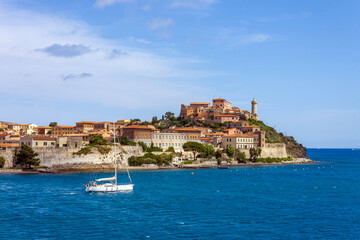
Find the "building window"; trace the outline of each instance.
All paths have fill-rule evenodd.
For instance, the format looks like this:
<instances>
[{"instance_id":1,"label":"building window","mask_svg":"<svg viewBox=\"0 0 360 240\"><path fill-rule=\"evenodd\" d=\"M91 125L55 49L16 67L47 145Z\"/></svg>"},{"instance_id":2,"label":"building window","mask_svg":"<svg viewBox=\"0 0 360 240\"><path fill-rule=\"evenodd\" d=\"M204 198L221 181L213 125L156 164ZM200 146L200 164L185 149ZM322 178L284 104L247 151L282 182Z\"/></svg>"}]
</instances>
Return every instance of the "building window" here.
<instances>
[{"instance_id":1,"label":"building window","mask_svg":"<svg viewBox=\"0 0 360 240\"><path fill-rule=\"evenodd\" d=\"M45 145L43 146L47 146L47 142L42 143Z\"/></svg>"},{"instance_id":2,"label":"building window","mask_svg":"<svg viewBox=\"0 0 360 240\"><path fill-rule=\"evenodd\" d=\"M38 146L38 142L36 142L35 145Z\"/></svg>"}]
</instances>

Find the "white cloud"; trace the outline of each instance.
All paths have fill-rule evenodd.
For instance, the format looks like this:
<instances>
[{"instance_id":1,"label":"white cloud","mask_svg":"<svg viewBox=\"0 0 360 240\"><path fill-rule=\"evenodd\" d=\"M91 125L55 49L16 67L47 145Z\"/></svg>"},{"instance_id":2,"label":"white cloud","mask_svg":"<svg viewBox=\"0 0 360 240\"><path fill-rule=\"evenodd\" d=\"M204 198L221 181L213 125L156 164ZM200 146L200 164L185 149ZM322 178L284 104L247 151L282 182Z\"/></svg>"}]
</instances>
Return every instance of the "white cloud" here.
<instances>
[{"instance_id":1,"label":"white cloud","mask_svg":"<svg viewBox=\"0 0 360 240\"><path fill-rule=\"evenodd\" d=\"M150 29L157 29L166 27L170 26L174 24L173 20L170 18L166 18L168 19L153 19L153 20L149 22L149 25L148 23Z\"/></svg>"},{"instance_id":2,"label":"white cloud","mask_svg":"<svg viewBox=\"0 0 360 240\"><path fill-rule=\"evenodd\" d=\"M114 5L112 4L118 3L129 2L133 0L96 0L95 4L94 2L94 7L99 8L103 8L107 6Z\"/></svg>"},{"instance_id":3,"label":"white cloud","mask_svg":"<svg viewBox=\"0 0 360 240\"><path fill-rule=\"evenodd\" d=\"M60 102L62 106L82 103L109 106L124 109L165 108L171 104L177 104L194 94L201 95L201 91L206 91L205 87L194 84L190 90L185 82L210 76L207 72L188 70L194 68L192 58L182 57L169 51L159 54L159 48L155 54L151 49L151 44L143 44L144 48L135 48L113 40L108 40L101 37L88 25L82 22L1 6L0 11L0 73L0 94L10 96L14 99L26 98L28 104L40 102L44 104L50 99L54 102ZM169 25L165 20L165 24L157 23L157 27ZM134 38L125 38L127 45ZM16 112L14 108L4 110ZM57 107L55 104L47 107Z\"/></svg>"}]
</instances>

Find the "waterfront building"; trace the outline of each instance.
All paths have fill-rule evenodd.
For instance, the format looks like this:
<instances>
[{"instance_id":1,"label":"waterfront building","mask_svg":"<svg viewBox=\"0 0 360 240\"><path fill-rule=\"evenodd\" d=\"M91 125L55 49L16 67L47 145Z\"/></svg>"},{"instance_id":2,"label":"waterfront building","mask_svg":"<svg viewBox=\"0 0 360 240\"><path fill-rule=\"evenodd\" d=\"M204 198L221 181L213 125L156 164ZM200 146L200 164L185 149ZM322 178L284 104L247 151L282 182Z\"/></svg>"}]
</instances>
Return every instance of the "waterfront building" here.
<instances>
[{"instance_id":1,"label":"waterfront building","mask_svg":"<svg viewBox=\"0 0 360 240\"><path fill-rule=\"evenodd\" d=\"M247 134L251 136L254 138L254 147L257 148L261 148L265 147L266 140L265 135L266 137L266 131L255 131L257 132L249 133Z\"/></svg>"},{"instance_id":2,"label":"waterfront building","mask_svg":"<svg viewBox=\"0 0 360 240\"><path fill-rule=\"evenodd\" d=\"M188 140L188 134L186 133L180 133L172 132L174 133L166 132L152 132L150 142L149 140L145 142L148 146L150 146L152 142L153 143L155 147L160 147L164 149L165 150L170 147L173 147L176 152L182 152L183 150L183 144L187 142Z\"/></svg>"},{"instance_id":3,"label":"waterfront building","mask_svg":"<svg viewBox=\"0 0 360 240\"><path fill-rule=\"evenodd\" d=\"M54 148L56 143L56 138L49 136L36 136L28 135L20 138L20 145L27 145L33 148L38 148L42 147L43 148L47 148L51 147Z\"/></svg>"},{"instance_id":4,"label":"waterfront building","mask_svg":"<svg viewBox=\"0 0 360 240\"><path fill-rule=\"evenodd\" d=\"M145 143L150 141L151 143L151 136L152 132L156 131L160 131L159 130L152 126L138 125L132 125L124 127L123 126L123 131L122 136L126 136L130 141L134 141L136 142L140 141L145 142Z\"/></svg>"},{"instance_id":5,"label":"waterfront building","mask_svg":"<svg viewBox=\"0 0 360 240\"><path fill-rule=\"evenodd\" d=\"M187 140L189 141L193 141L200 142L201 135L201 131L202 130L189 127L184 127L180 128L175 128L174 131L176 133L185 133L187 136Z\"/></svg>"},{"instance_id":6,"label":"waterfront building","mask_svg":"<svg viewBox=\"0 0 360 240\"><path fill-rule=\"evenodd\" d=\"M235 134L231 135L223 136L222 141L222 148L225 149L229 146L231 146L235 149L249 149L254 147L254 138L251 136L247 134Z\"/></svg>"},{"instance_id":7,"label":"waterfront building","mask_svg":"<svg viewBox=\"0 0 360 240\"><path fill-rule=\"evenodd\" d=\"M0 150L6 151L9 150L13 150L19 148L19 143L0 143Z\"/></svg>"}]
</instances>

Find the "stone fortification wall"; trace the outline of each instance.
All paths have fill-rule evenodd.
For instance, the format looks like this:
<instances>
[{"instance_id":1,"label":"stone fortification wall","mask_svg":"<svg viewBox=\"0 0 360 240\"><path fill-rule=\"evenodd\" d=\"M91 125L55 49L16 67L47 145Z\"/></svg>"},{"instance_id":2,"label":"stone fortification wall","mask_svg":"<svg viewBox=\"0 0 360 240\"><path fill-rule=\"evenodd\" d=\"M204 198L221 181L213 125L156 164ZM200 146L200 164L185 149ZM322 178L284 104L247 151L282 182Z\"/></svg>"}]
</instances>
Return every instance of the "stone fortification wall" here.
<instances>
[{"instance_id":1,"label":"stone fortification wall","mask_svg":"<svg viewBox=\"0 0 360 240\"><path fill-rule=\"evenodd\" d=\"M262 148L261 156L262 158L271 157L284 158L288 157L288 154L286 150L286 145L282 143L266 143L264 148Z\"/></svg>"},{"instance_id":2,"label":"stone fortification wall","mask_svg":"<svg viewBox=\"0 0 360 240\"><path fill-rule=\"evenodd\" d=\"M111 169L114 167L113 162L113 149L107 154L102 154L98 152L96 148L91 148L92 153L85 155L75 155L73 154L79 150L69 149L50 149L45 148L41 149L34 149L39 155L40 161L40 165L55 169L56 170L70 170L93 169L95 170L100 169ZM129 157L134 155L137 156L142 156L143 154L141 147L137 146L117 146L117 153L118 165L119 169L125 168Z\"/></svg>"},{"instance_id":3,"label":"stone fortification wall","mask_svg":"<svg viewBox=\"0 0 360 240\"><path fill-rule=\"evenodd\" d=\"M4 169L5 168L13 167L14 154L14 150L6 149L8 150L0 150L0 156L4 157L5 161Z\"/></svg>"},{"instance_id":4,"label":"stone fortification wall","mask_svg":"<svg viewBox=\"0 0 360 240\"><path fill-rule=\"evenodd\" d=\"M284 158L288 157L288 155L286 149L286 145L282 143L267 143L266 142L265 147L261 148L262 149L260 158L265 158L270 157L275 158ZM241 151L245 152L246 157L248 158L250 157L249 150L250 149L246 149Z\"/></svg>"}]
</instances>

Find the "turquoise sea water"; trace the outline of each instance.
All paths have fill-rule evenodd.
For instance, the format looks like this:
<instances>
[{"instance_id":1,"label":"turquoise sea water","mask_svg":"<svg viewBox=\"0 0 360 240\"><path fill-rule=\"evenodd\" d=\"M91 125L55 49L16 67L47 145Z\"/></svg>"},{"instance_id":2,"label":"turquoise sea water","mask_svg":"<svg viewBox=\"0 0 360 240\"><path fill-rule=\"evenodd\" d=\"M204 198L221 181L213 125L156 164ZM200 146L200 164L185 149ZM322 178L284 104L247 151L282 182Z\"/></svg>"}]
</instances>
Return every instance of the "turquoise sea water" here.
<instances>
[{"instance_id":1,"label":"turquoise sea water","mask_svg":"<svg viewBox=\"0 0 360 240\"><path fill-rule=\"evenodd\" d=\"M92 194L86 193L81 183L86 184L91 178L109 176L105 173L97 174L84 173L78 174L44 175L0 175L0 238L5 239L226 239L360 239L360 150L308 149L308 155L319 163L306 165L298 165L255 167L238 167L225 170L220 169L132 172L132 177L135 184L134 193L100 194ZM120 178L125 181L127 174L120 174Z\"/></svg>"}]
</instances>

